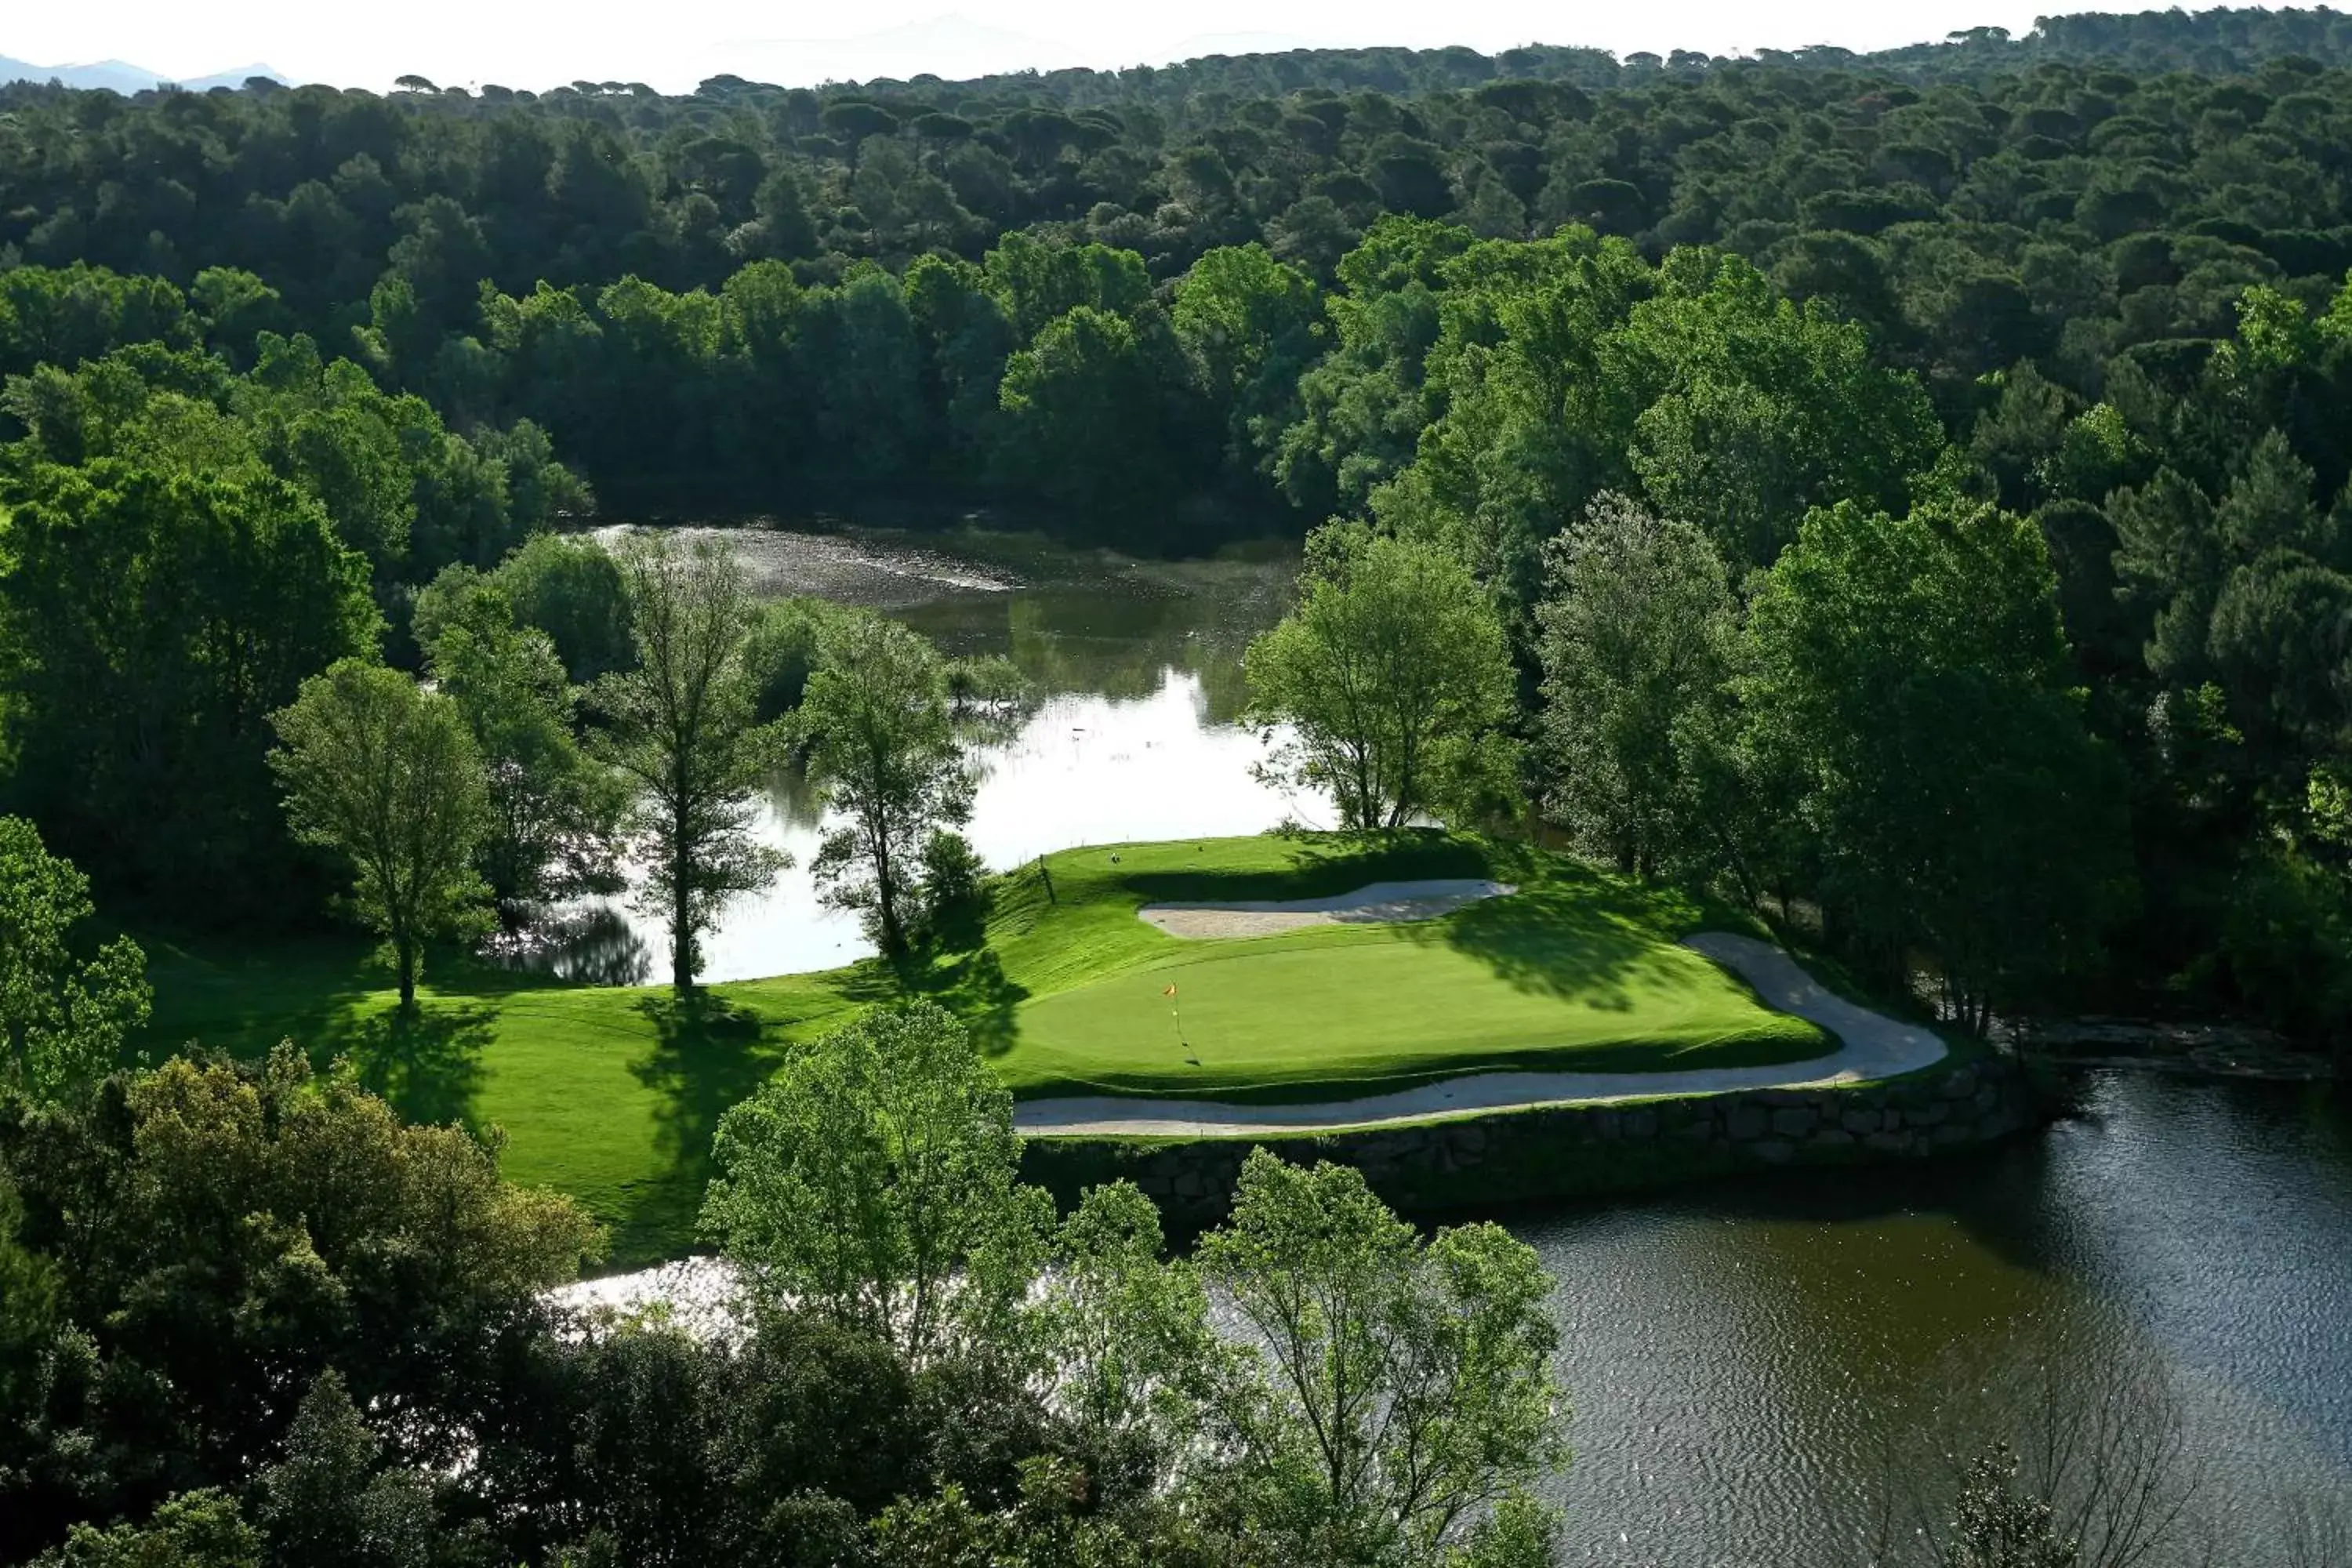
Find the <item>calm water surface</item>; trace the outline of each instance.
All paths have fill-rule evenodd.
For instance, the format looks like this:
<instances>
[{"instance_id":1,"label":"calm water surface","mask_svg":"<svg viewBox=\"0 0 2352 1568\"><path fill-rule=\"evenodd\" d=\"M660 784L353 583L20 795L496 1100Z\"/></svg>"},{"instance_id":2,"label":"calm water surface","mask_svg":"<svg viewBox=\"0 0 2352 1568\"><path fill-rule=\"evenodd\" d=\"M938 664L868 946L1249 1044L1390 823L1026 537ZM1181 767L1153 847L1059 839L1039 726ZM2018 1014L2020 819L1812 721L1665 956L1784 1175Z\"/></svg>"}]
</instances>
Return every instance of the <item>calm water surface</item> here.
<instances>
[{"instance_id":1,"label":"calm water surface","mask_svg":"<svg viewBox=\"0 0 2352 1568\"><path fill-rule=\"evenodd\" d=\"M671 531L719 539L736 551L764 596L810 595L878 610L913 625L951 655L1008 655L1047 698L1016 736L975 752L982 781L967 836L992 868L1004 869L1043 853L1092 843L1255 833L1287 820L1330 826L1328 802L1258 784L1250 772L1265 746L1234 722L1244 700L1240 658L1249 640L1286 609L1298 558L1276 550L1206 562L1139 562L1104 552L1066 551L1022 537L980 533L915 537L877 532L832 535L745 528ZM704 980L718 982L835 967L872 952L855 920L820 908L808 871L821 830L819 816L797 777L777 778L761 807L761 836L793 857L795 866L761 894L733 900L705 947ZM534 966L619 984L648 980L667 949L663 926L615 899L572 910L575 939L532 956Z\"/></svg>"}]
</instances>

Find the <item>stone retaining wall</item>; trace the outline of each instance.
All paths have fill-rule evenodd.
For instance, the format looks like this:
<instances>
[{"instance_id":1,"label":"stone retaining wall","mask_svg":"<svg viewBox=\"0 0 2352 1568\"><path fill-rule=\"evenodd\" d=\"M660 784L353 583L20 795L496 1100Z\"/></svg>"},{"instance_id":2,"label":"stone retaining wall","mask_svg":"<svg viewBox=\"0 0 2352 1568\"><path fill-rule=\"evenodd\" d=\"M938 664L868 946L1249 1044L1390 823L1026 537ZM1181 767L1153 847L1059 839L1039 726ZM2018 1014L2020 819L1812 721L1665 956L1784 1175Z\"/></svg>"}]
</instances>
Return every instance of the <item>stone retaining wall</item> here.
<instances>
[{"instance_id":1,"label":"stone retaining wall","mask_svg":"<svg viewBox=\"0 0 2352 1568\"><path fill-rule=\"evenodd\" d=\"M1749 1170L1913 1160L1988 1144L2044 1121L2039 1097L2015 1061L2001 1058L1930 1070L1882 1084L1823 1089L1778 1089L1496 1113L1456 1120L1303 1136L1183 1140L1031 1136L1025 1142L1022 1173L1068 1204L1083 1188L1125 1176L1157 1201L1172 1230L1197 1231L1223 1218L1246 1153L1258 1145L1293 1162L1336 1161L1361 1169L1372 1188L1401 1212L1426 1214L1643 1188Z\"/></svg>"}]
</instances>

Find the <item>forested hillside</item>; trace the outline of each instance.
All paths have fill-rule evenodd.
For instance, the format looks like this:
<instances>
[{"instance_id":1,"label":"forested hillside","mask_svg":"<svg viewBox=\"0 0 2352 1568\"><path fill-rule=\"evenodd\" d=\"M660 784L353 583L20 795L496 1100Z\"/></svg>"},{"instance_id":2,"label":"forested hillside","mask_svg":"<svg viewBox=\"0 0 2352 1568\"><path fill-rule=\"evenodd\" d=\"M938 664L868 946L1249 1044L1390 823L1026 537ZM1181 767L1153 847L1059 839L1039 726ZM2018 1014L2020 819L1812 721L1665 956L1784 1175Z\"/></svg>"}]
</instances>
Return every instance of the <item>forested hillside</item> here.
<instances>
[{"instance_id":1,"label":"forested hillside","mask_svg":"<svg viewBox=\"0 0 2352 1568\"><path fill-rule=\"evenodd\" d=\"M2347 20L2326 11L2067 18L2014 43L1984 37L1871 61L1824 50L1754 61L1609 62L1586 51L1365 51L1203 61L1169 69L787 90L717 79L686 99L618 86L373 95L317 89L119 97L22 86L0 93L0 258L48 268L84 263L169 281L191 301L187 321L105 323L23 297L47 286L19 277L0 358L9 374L168 327L247 359L256 329L300 330L464 423L536 414L615 500L793 505L805 487L940 486L1051 496L1024 440L997 419L1005 361L1041 351L1066 376L1151 388L1122 411L1186 491L1219 483L1249 506L1323 503L1268 481L1289 381L1330 342L1316 295L1265 301L1265 385L1223 384L1173 309L1179 284L1210 251L1256 242L1321 289L1382 213L1456 223L1482 238L1521 238L1581 224L1656 258L1678 245L1718 246L1871 332L1881 356L1920 374L1959 437L1992 396L1982 377L2026 359L2080 398L2097 400L2118 358L2177 377L2231 328L2238 293L2260 281L2323 305L2352 259L2345 192ZM740 406L730 378L789 382L757 455L711 434L703 405ZM1087 265L1100 279L1024 283L1035 265L988 254L1016 231L1050 248L1096 243L1131 255ZM1108 310L1127 331L1038 340L1074 304ZM649 378L662 386L683 429L637 420Z\"/></svg>"},{"instance_id":2,"label":"forested hillside","mask_svg":"<svg viewBox=\"0 0 2352 1568\"><path fill-rule=\"evenodd\" d=\"M1551 743L1567 529L1626 509L1696 531L1747 645L1712 677L1740 710L1706 771L1687 714L1648 715L1682 814L1586 836L1605 855L1822 904L1832 925L1945 874L1900 858L1931 824L1948 868L2066 862L2065 885L2026 914L1970 877L1943 887L1959 930L2042 933L2006 994L2171 985L2316 1029L2344 1013L2347 700L2352 700L2352 449L2339 412L2352 388L2352 19L2326 10L2075 17L1865 58L1826 48L1750 59L1364 50L1211 59L1163 69L782 89L719 77L683 98L622 84L371 94L312 88L118 96L21 85L0 91L0 416L6 447L6 795L110 887L173 908L274 905L310 883L270 800L261 719L335 658L375 649L414 666L416 594L450 565L484 566L567 514L761 512L994 504L1075 538L1177 553L1345 518L1442 546L1479 582L1512 637L1531 794L1571 827L1595 822ZM1861 807L1755 773L1759 714L1864 737L1887 709L1872 670L1907 660L1991 685L1916 719L1919 737L2013 721L2018 770L1961 813L1887 794L1932 755L1881 756L1880 820L1806 816ZM1818 533L1814 563L1900 526L1949 558L1877 589L1949 637L1811 651L1792 541ZM1726 822L1707 779L1805 832L1696 847ZM2012 803L2053 796L2085 814L2056 838L2016 833ZM1875 930L1880 962L1954 943L1906 916ZM1855 684L1806 695L1787 683L1835 653ZM1780 689L1759 664L1776 625L1791 660ZM1815 785L1864 763L1814 755Z\"/></svg>"}]
</instances>

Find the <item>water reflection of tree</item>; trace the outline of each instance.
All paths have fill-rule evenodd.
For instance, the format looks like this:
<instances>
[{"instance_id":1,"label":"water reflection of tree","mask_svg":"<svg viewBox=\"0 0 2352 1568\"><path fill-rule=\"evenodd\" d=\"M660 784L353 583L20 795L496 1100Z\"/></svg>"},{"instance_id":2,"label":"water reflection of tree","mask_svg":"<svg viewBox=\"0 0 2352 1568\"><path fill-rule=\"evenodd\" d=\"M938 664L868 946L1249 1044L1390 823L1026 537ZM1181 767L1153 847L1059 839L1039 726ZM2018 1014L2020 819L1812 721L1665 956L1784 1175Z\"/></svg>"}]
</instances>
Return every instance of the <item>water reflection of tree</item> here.
<instances>
[{"instance_id":1,"label":"water reflection of tree","mask_svg":"<svg viewBox=\"0 0 2352 1568\"><path fill-rule=\"evenodd\" d=\"M1210 722L1230 722L1243 704L1242 654L1259 626L1214 615L1214 607L1197 601L1173 597L1128 601L1116 625L1095 627L1056 614L1058 607L1037 599L1022 599L1008 606L1009 654L1024 674L1050 694L1098 693L1115 700L1143 700L1159 693L1170 668L1198 676L1209 696Z\"/></svg>"},{"instance_id":2,"label":"water reflection of tree","mask_svg":"<svg viewBox=\"0 0 2352 1568\"><path fill-rule=\"evenodd\" d=\"M803 766L794 763L777 768L766 784L766 797L782 822L790 829L811 833L816 832L823 816L823 807Z\"/></svg>"},{"instance_id":3,"label":"water reflection of tree","mask_svg":"<svg viewBox=\"0 0 2352 1568\"><path fill-rule=\"evenodd\" d=\"M651 949L622 911L609 904L599 903L568 910L539 911L519 931L493 942L482 955L498 965L522 973L548 975L589 985L632 986L644 984L652 973Z\"/></svg>"},{"instance_id":4,"label":"water reflection of tree","mask_svg":"<svg viewBox=\"0 0 2352 1568\"><path fill-rule=\"evenodd\" d=\"M1155 695L1171 668L1199 677L1209 696L1209 722L1231 722L1242 707L1241 658L1250 639L1276 622L1292 601L1296 554L1278 552L1263 561L1133 562L1087 566L1066 553L1022 572L1026 585L1011 592L960 593L890 610L953 656L1007 655L1045 696L1083 693L1132 700Z\"/></svg>"},{"instance_id":5,"label":"water reflection of tree","mask_svg":"<svg viewBox=\"0 0 2352 1568\"><path fill-rule=\"evenodd\" d=\"M1955 1501L1969 1481L1969 1463L1992 1451L2020 1498L2048 1506L2051 1538L2073 1544L2072 1568L2137 1568L2147 1563L2209 1560L2214 1542L2204 1510L2207 1465L2189 1428L2183 1394L2160 1352L2121 1312L2085 1304L2062 1316L2027 1321L2003 1338L2004 1359L1993 1369L1952 1363L1927 1384L1940 1391L1930 1418L1889 1428L1866 1560L1874 1568L1971 1561L1954 1531Z\"/></svg>"}]
</instances>

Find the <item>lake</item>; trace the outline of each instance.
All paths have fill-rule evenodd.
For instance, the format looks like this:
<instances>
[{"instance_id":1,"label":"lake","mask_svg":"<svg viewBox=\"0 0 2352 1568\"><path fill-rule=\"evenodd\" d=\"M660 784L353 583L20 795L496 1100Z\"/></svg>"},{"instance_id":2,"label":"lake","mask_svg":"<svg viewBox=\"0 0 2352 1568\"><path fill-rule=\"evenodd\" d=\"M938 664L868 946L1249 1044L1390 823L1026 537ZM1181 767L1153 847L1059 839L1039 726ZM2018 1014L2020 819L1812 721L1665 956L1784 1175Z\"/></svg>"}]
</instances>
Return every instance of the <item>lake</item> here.
<instances>
[{"instance_id":1,"label":"lake","mask_svg":"<svg viewBox=\"0 0 2352 1568\"><path fill-rule=\"evenodd\" d=\"M1890 1472L1937 1477L1945 1454L2028 1437L2049 1412L2048 1364L2065 1409L2168 1400L2182 1418L2188 1462L2204 1471L2192 1502L2218 1537L2215 1561L2252 1568L2298 1562L2281 1510L2322 1500L2352 1506L2352 1110L2321 1088L2186 1082L2153 1075L2107 1071L2089 1077L2082 1115L1996 1151L1926 1166L1784 1175L1511 1221L1556 1277L1576 1458L1556 1490L1569 1510L1569 1563L1725 1567L1862 1561L1854 1521L1870 1519ZM2200 1561L2193 1548L2157 1561Z\"/></svg>"},{"instance_id":2,"label":"lake","mask_svg":"<svg viewBox=\"0 0 2352 1568\"><path fill-rule=\"evenodd\" d=\"M762 596L812 595L880 611L913 626L951 656L1007 655L1045 698L1013 738L975 751L981 783L966 835L992 868L1005 869L1043 853L1088 844L1255 833L1290 820L1315 827L1334 825L1328 800L1259 784L1250 770L1265 750L1261 739L1234 722L1244 701L1240 660L1249 640L1288 607L1297 553L1270 546L1214 560L1164 563L1058 548L1030 538L978 532L918 536L867 531L836 535L744 528L668 531L720 540L735 551ZM788 773L774 780L761 808L760 837L793 857L794 866L762 893L732 900L704 947L703 980L720 982L836 967L873 952L855 918L822 909L809 874L821 827L804 784ZM572 938L526 953L525 966L617 984L648 980L667 945L664 925L614 900L589 901L565 910Z\"/></svg>"}]
</instances>

